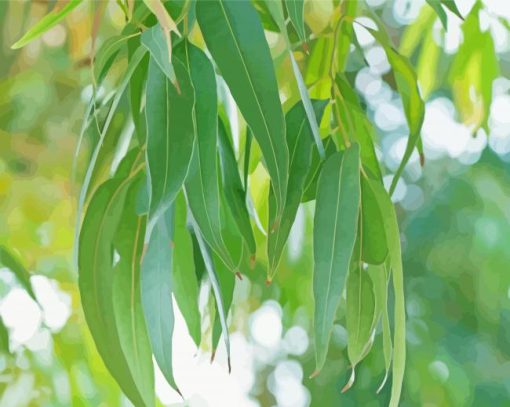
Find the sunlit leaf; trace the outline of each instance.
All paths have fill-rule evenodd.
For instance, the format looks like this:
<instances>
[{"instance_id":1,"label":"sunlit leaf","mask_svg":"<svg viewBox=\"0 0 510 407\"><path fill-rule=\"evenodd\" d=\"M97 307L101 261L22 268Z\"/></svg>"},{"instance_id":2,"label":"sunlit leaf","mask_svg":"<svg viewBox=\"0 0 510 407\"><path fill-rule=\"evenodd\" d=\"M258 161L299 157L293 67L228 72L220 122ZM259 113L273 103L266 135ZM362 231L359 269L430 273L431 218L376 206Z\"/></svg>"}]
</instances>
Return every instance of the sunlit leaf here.
<instances>
[{"instance_id":1,"label":"sunlit leaf","mask_svg":"<svg viewBox=\"0 0 510 407\"><path fill-rule=\"evenodd\" d=\"M70 0L63 8L57 11L53 11L48 14L44 17L37 23L27 32L15 43L10 47L13 49L18 49L24 46L40 36L46 32L57 24L64 18L74 9L81 4L82 0Z\"/></svg>"},{"instance_id":2,"label":"sunlit leaf","mask_svg":"<svg viewBox=\"0 0 510 407\"><path fill-rule=\"evenodd\" d=\"M278 88L270 53L258 15L249 2L243 1L232 2L221 0L210 0L197 3L197 19L207 45L244 117L261 149L272 182L279 214L283 210L286 194L286 187L288 175L288 153L285 142L285 129L283 113L279 98Z\"/></svg>"},{"instance_id":3,"label":"sunlit leaf","mask_svg":"<svg viewBox=\"0 0 510 407\"><path fill-rule=\"evenodd\" d=\"M314 258L313 292L315 305L314 316L315 347L316 359L316 372L320 370L324 364L326 357L333 324L352 256L357 233L357 226L360 207L360 161L358 144L342 152L335 153L324 163L318 184L313 236Z\"/></svg>"},{"instance_id":4,"label":"sunlit leaf","mask_svg":"<svg viewBox=\"0 0 510 407\"><path fill-rule=\"evenodd\" d=\"M13 254L4 246L0 245L0 265L9 269L15 276L18 281L32 298L37 301L34 293L32 287L30 280L30 274L28 271L17 258L18 257Z\"/></svg>"}]
</instances>

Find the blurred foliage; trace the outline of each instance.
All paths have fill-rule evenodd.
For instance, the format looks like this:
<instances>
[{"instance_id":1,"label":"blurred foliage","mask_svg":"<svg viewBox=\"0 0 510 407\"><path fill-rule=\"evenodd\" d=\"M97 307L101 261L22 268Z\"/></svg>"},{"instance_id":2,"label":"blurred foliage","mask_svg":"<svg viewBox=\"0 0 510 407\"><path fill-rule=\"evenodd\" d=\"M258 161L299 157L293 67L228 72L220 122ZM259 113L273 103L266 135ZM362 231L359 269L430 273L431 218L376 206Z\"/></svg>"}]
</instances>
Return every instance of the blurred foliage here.
<instances>
[{"instance_id":1,"label":"blurred foliage","mask_svg":"<svg viewBox=\"0 0 510 407\"><path fill-rule=\"evenodd\" d=\"M28 2L0 2L0 243L11 249L33 275L41 275L58 282L59 289L70 296L72 313L63 328L54 329L41 322L38 332L51 332L50 340L41 350L27 342L19 345L11 339L9 352L4 342L12 327L0 325L0 406L114 406L127 403L97 353L81 311L73 253L76 207L79 183L71 178L74 153L86 104L91 93L90 56L96 6L91 2L78 7L67 19L19 52L9 47L56 4L53 0ZM454 157L433 155L416 177L416 164L404 174L408 190L419 191L419 203L409 207L404 198L397 204L403 239L407 322L408 358L401 406L505 406L510 398L510 277L507 272L510 259L510 197L508 156L488 147L480 157L466 164ZM402 54L408 56L416 70L423 98L430 100L447 97L455 102L455 120L469 124L469 132L488 139L497 124L491 121L491 105L494 94L493 80L509 75L508 21L479 0L472 7L460 7L464 20L447 11L448 30L460 30L465 41L452 50L439 17L427 3L397 1L375 2L371 11L389 27L391 39ZM313 302L311 293L313 261L311 257L312 215L313 203L305 203L300 210L301 234L295 226L290 238L302 243L296 253L290 247L272 286L265 287L265 267L260 262L247 274L249 293L235 301L232 328L250 337L248 317L267 300L276 300L283 310L283 332L298 324L310 333ZM383 352L372 352L358 369L356 385L345 394L339 393L349 376L343 315L338 315L328 359L321 375L311 381L307 377L315 368L312 346L302 356L283 355L284 359L297 359L306 377L301 381L309 393L311 406L362 406L388 405L389 385L376 397L375 392L384 375ZM330 97L328 66L334 42L330 17L334 9L333 2L307 1L306 22L311 35L309 56L299 49L295 53L313 97ZM289 61L282 57L286 45L273 34L277 25L268 12L264 24L288 106L299 97ZM251 397L264 407L277 402L269 384L277 359L259 362ZM122 10L115 2L106 3L96 45L120 31L124 18ZM359 38L346 63L346 77L355 84L366 65L371 44L362 44ZM267 180L259 167L251 172L251 194L260 218L267 219ZM379 152L390 155L396 132L374 127L379 139ZM2 301L17 284L3 268L0 274L0 314L4 315ZM129 107L123 99L110 131L122 132ZM89 131L85 140L86 153L79 155L77 179L82 179L87 152L98 136ZM122 61L100 90L106 99L124 65ZM392 93L397 85L393 76L383 69L379 74ZM376 122L375 111L365 93L362 106ZM386 161L385 175L395 171L395 164ZM506 46L498 46L498 35L506 35ZM202 350L210 351L209 341L203 340ZM255 145L251 158L261 155ZM256 230L256 240L264 240L261 232ZM375 340L378 347L383 337L378 333ZM313 39L316 32L324 34L317 40ZM408 14L400 11L407 4ZM509 85L502 93L508 97Z\"/></svg>"}]
</instances>

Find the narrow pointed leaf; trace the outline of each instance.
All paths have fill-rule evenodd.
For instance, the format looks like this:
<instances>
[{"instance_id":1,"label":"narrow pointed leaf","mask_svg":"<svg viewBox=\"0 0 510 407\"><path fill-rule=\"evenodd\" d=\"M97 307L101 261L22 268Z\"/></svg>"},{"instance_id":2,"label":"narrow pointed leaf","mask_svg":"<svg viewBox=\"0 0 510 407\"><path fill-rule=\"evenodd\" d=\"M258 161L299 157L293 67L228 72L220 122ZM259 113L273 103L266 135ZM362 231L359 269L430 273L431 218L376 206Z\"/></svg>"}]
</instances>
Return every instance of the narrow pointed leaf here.
<instances>
[{"instance_id":1,"label":"narrow pointed leaf","mask_svg":"<svg viewBox=\"0 0 510 407\"><path fill-rule=\"evenodd\" d=\"M314 316L314 321L316 364L317 372L324 365L336 312L341 298L344 282L349 268L357 233L357 227L360 204L360 182L359 173L360 169L359 148L355 143L352 147L342 152L334 153L325 163L319 179L313 232L314 262L313 291L315 305Z\"/></svg>"},{"instance_id":2,"label":"narrow pointed leaf","mask_svg":"<svg viewBox=\"0 0 510 407\"><path fill-rule=\"evenodd\" d=\"M178 391L173 373L172 356L172 338L175 320L172 300L173 284L172 269L173 249L172 245L174 216L174 206L172 205L158 217L151 234L147 249L142 261L141 276L141 296L143 309L150 341L155 359L161 371L169 384Z\"/></svg>"},{"instance_id":3,"label":"narrow pointed leaf","mask_svg":"<svg viewBox=\"0 0 510 407\"><path fill-rule=\"evenodd\" d=\"M151 217L168 207L175 198L182 185L187 174L193 150L194 138L193 108L194 104L194 91L189 74L183 64L178 60L174 60L174 67L180 86L180 95L151 56L149 64L146 101L147 130L147 144L146 157L151 195L150 204Z\"/></svg>"},{"instance_id":4,"label":"narrow pointed leaf","mask_svg":"<svg viewBox=\"0 0 510 407\"><path fill-rule=\"evenodd\" d=\"M165 75L171 81L172 85L177 81L178 81L173 63L169 56L165 34L161 26L159 25L155 25L142 33L141 40L142 44L149 52L154 61Z\"/></svg>"},{"instance_id":5,"label":"narrow pointed leaf","mask_svg":"<svg viewBox=\"0 0 510 407\"><path fill-rule=\"evenodd\" d=\"M185 196L180 192L175 201L175 209L173 243L173 261L172 272L174 296L181 312L186 322L190 335L198 348L201 340L201 327L200 322L201 318L198 306L198 300L199 288L196 275L194 271L193 244L186 222L187 216Z\"/></svg>"},{"instance_id":6,"label":"narrow pointed leaf","mask_svg":"<svg viewBox=\"0 0 510 407\"><path fill-rule=\"evenodd\" d=\"M15 276L18 281L32 298L37 301L34 293L32 287L30 280L30 274L28 271L14 255L4 246L0 244L0 265L9 269Z\"/></svg>"},{"instance_id":7,"label":"narrow pointed leaf","mask_svg":"<svg viewBox=\"0 0 510 407\"><path fill-rule=\"evenodd\" d=\"M402 263L401 252L399 227L394 207L388 194L381 184L371 181L372 188L376 195L382 210L389 251L389 256L395 301L394 314L394 333L393 356L393 375L390 404L390 407L396 407L399 403L404 375L406 356L406 349L405 330L406 323L405 306Z\"/></svg>"},{"instance_id":8,"label":"narrow pointed leaf","mask_svg":"<svg viewBox=\"0 0 510 407\"><path fill-rule=\"evenodd\" d=\"M112 295L116 326L119 333L120 344L134 381L143 399L146 406L153 406L155 402L154 387L154 371L151 346L148 336L141 302L140 281L140 264L144 239L146 218L137 216L136 211L136 199L141 183L136 181L130 188L127 193L125 205L116 235L114 244L120 258L114 269L113 291ZM144 181L140 176L137 181Z\"/></svg>"},{"instance_id":9,"label":"narrow pointed leaf","mask_svg":"<svg viewBox=\"0 0 510 407\"><path fill-rule=\"evenodd\" d=\"M240 232L241 233L251 255L255 254L256 249L256 245L248 211L246 205L246 193L247 167L249 159L245 159L245 185L243 188L236 161L233 148L227 134L223 121L219 120L218 125L219 145L219 149L221 165L222 190L234 219ZM247 138L247 147L250 144Z\"/></svg>"},{"instance_id":10,"label":"narrow pointed leaf","mask_svg":"<svg viewBox=\"0 0 510 407\"><path fill-rule=\"evenodd\" d=\"M120 166L116 177L107 181L99 187L93 196L87 210L80 233L78 255L79 277L79 286L82 305L86 320L97 348L107 368L125 393L135 405L144 405L144 401L140 394L130 373L128 364L123 354L116 325L112 299L113 277L113 260L112 242L119 223L127 192L133 178L141 169L135 167L136 161L134 156L129 155Z\"/></svg>"},{"instance_id":11,"label":"narrow pointed leaf","mask_svg":"<svg viewBox=\"0 0 510 407\"><path fill-rule=\"evenodd\" d=\"M10 353L9 340L9 332L2 319L1 317L0 319L0 355L1 353L5 354L9 354Z\"/></svg>"},{"instance_id":12,"label":"narrow pointed leaf","mask_svg":"<svg viewBox=\"0 0 510 407\"><path fill-rule=\"evenodd\" d=\"M447 30L448 26L447 21L448 23L448 18L446 12L443 8L442 5L442 1L438 0L426 0L429 5L433 8L439 18L444 29Z\"/></svg>"},{"instance_id":13,"label":"narrow pointed leaf","mask_svg":"<svg viewBox=\"0 0 510 407\"><path fill-rule=\"evenodd\" d=\"M360 269L359 264L351 269L347 280L346 295L346 326L348 334L348 357L353 369L363 358L366 355L373 329L373 323L375 311L375 301L372 281L366 270Z\"/></svg>"},{"instance_id":14,"label":"narrow pointed leaf","mask_svg":"<svg viewBox=\"0 0 510 407\"><path fill-rule=\"evenodd\" d=\"M310 167L313 144L313 137L311 128L304 107L302 103L297 103L286 115L286 139L288 148L290 153L289 170L289 177L287 189L287 195L285 207L280 223L280 227L268 235L268 244L269 278L271 279L275 272L292 226L303 194L304 183ZM313 105L315 112L314 116L321 118L328 101L313 100ZM272 224L276 215L275 201L271 193L269 202L270 224Z\"/></svg>"},{"instance_id":15,"label":"narrow pointed leaf","mask_svg":"<svg viewBox=\"0 0 510 407\"><path fill-rule=\"evenodd\" d=\"M283 210L285 199L288 174L288 153L285 142L285 134L283 113L279 98L278 87L270 53L258 15L251 4L246 1L236 1L213 0L197 2L197 19L206 43L228 86L242 114L253 133L261 149L272 183L279 213Z\"/></svg>"},{"instance_id":16,"label":"narrow pointed leaf","mask_svg":"<svg viewBox=\"0 0 510 407\"><path fill-rule=\"evenodd\" d=\"M13 49L18 49L24 46L40 36L46 32L57 24L64 18L74 9L81 4L82 0L70 0L63 8L57 11L53 11L48 14L44 17L37 23L27 32L15 43L10 47Z\"/></svg>"},{"instance_id":17,"label":"narrow pointed leaf","mask_svg":"<svg viewBox=\"0 0 510 407\"><path fill-rule=\"evenodd\" d=\"M147 134L145 114L142 110L144 104L145 88L147 78L148 70L149 56L146 54L134 72L129 86L130 104L133 121L137 138L140 145L144 144L146 140L146 132ZM128 42L128 58L132 58L139 46L139 38L131 38Z\"/></svg>"}]
</instances>

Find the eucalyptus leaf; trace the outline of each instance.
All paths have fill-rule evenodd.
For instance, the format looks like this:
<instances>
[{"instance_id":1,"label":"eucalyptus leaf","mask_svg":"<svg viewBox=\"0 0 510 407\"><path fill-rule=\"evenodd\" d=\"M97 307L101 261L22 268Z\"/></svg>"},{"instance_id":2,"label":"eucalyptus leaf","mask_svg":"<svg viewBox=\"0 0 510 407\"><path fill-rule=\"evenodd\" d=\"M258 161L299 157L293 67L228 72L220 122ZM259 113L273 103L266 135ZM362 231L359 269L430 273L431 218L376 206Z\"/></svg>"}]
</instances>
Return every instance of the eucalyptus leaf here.
<instances>
[{"instance_id":1,"label":"eucalyptus leaf","mask_svg":"<svg viewBox=\"0 0 510 407\"><path fill-rule=\"evenodd\" d=\"M325 361L336 312L339 305L345 279L349 269L357 234L357 228L360 206L360 167L359 148L358 144L353 144L350 148L342 152L335 153L328 158L324 165L319 179L315 212L313 237L314 257L313 293L315 304L314 321L316 364L316 372L320 371Z\"/></svg>"},{"instance_id":2,"label":"eucalyptus leaf","mask_svg":"<svg viewBox=\"0 0 510 407\"><path fill-rule=\"evenodd\" d=\"M302 42L306 42L307 37L306 34L304 20L304 0L285 0L285 4L289 18L297 33L299 37Z\"/></svg>"},{"instance_id":3,"label":"eucalyptus leaf","mask_svg":"<svg viewBox=\"0 0 510 407\"><path fill-rule=\"evenodd\" d=\"M37 301L36 297L33 290L30 280L30 274L26 268L22 264L15 255L8 250L4 245L0 245L0 265L9 269L15 276L18 281L32 298Z\"/></svg>"}]
</instances>

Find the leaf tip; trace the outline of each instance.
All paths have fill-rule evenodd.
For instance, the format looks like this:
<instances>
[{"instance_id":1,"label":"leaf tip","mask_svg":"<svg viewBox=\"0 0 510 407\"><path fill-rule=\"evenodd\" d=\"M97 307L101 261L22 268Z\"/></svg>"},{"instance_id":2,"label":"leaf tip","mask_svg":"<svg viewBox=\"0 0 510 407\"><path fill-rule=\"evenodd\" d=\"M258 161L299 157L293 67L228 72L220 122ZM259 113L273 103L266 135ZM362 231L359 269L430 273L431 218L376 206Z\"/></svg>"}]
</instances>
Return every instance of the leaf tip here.
<instances>
[{"instance_id":1,"label":"leaf tip","mask_svg":"<svg viewBox=\"0 0 510 407\"><path fill-rule=\"evenodd\" d=\"M341 393L344 393L350 389L354 383L355 379L355 366L353 366L351 375L348 381L343 388L342 387Z\"/></svg>"},{"instance_id":2,"label":"leaf tip","mask_svg":"<svg viewBox=\"0 0 510 407\"><path fill-rule=\"evenodd\" d=\"M423 167L424 167L425 163L425 157L424 153L420 153L419 158L420 162L420 166Z\"/></svg>"},{"instance_id":3,"label":"leaf tip","mask_svg":"<svg viewBox=\"0 0 510 407\"><path fill-rule=\"evenodd\" d=\"M212 364L214 361L216 353L216 349L213 349L211 354L210 363Z\"/></svg>"},{"instance_id":4,"label":"leaf tip","mask_svg":"<svg viewBox=\"0 0 510 407\"><path fill-rule=\"evenodd\" d=\"M243 280L242 274L241 274L238 270L235 274L237 278L241 281Z\"/></svg>"},{"instance_id":5,"label":"leaf tip","mask_svg":"<svg viewBox=\"0 0 510 407\"><path fill-rule=\"evenodd\" d=\"M321 370L317 369L315 370L309 375L309 379L313 379L319 375Z\"/></svg>"},{"instance_id":6,"label":"leaf tip","mask_svg":"<svg viewBox=\"0 0 510 407\"><path fill-rule=\"evenodd\" d=\"M228 373L231 374L232 369L231 364L231 360L229 355L227 359L228 367Z\"/></svg>"},{"instance_id":7,"label":"leaf tip","mask_svg":"<svg viewBox=\"0 0 510 407\"><path fill-rule=\"evenodd\" d=\"M256 255L255 253L251 255L249 261L249 265L251 270L253 270L255 268L256 260Z\"/></svg>"}]
</instances>

